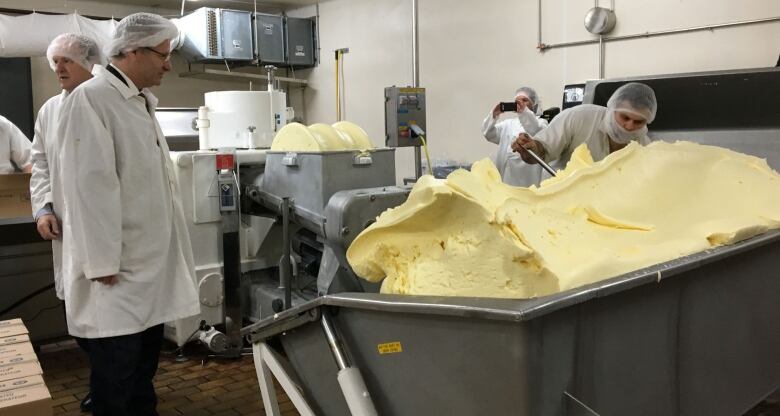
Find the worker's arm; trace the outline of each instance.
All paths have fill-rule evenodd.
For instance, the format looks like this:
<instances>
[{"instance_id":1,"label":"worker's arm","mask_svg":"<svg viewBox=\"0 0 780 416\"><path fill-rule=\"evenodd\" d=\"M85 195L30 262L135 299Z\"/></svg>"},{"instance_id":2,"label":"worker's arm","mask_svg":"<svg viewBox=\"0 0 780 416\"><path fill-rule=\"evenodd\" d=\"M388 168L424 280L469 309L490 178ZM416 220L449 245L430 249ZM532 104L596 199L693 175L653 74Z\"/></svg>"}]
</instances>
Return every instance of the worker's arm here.
<instances>
[{"instance_id":1,"label":"worker's arm","mask_svg":"<svg viewBox=\"0 0 780 416\"><path fill-rule=\"evenodd\" d=\"M30 194L31 198L33 214L37 219L41 210L48 204L52 204L53 200L51 190L50 177L48 159L46 152L46 135L49 131L46 125L45 106L39 111L34 130L34 136L31 148L31 159L32 165L30 184Z\"/></svg>"},{"instance_id":2,"label":"worker's arm","mask_svg":"<svg viewBox=\"0 0 780 416\"><path fill-rule=\"evenodd\" d=\"M495 108L491 112L483 121L482 129L482 133L485 139L495 144L500 144L500 136L501 132L499 128L497 128L496 123L500 114L500 104L497 104Z\"/></svg>"},{"instance_id":3,"label":"worker's arm","mask_svg":"<svg viewBox=\"0 0 780 416\"><path fill-rule=\"evenodd\" d=\"M122 209L120 195L120 184L117 172L113 135L106 128L98 113L99 104L92 104L84 91L77 89L63 104L60 114L60 121L57 136L60 141L60 173L63 197L67 206L67 217L70 233L68 237L72 242L69 254L80 265L86 277L90 279L112 280L103 278L116 275L119 271L122 248Z\"/></svg>"},{"instance_id":4,"label":"worker's arm","mask_svg":"<svg viewBox=\"0 0 780 416\"><path fill-rule=\"evenodd\" d=\"M518 118L525 131L532 136L536 134L548 125L547 121L536 116L536 114L527 107L526 107L522 113L518 113Z\"/></svg>"},{"instance_id":5,"label":"worker's arm","mask_svg":"<svg viewBox=\"0 0 780 416\"><path fill-rule=\"evenodd\" d=\"M530 149L543 159L548 162L558 159L565 150L570 146L575 129L571 115L572 111L564 111L557 116L548 126L536 134L533 138L522 135L513 143L512 149L520 154L523 160L527 163L537 163L535 159L523 149Z\"/></svg>"},{"instance_id":6,"label":"worker's arm","mask_svg":"<svg viewBox=\"0 0 780 416\"><path fill-rule=\"evenodd\" d=\"M11 149L11 159L17 167L27 174L31 171L31 143L21 130L12 123L9 123L10 131L9 129Z\"/></svg>"}]
</instances>

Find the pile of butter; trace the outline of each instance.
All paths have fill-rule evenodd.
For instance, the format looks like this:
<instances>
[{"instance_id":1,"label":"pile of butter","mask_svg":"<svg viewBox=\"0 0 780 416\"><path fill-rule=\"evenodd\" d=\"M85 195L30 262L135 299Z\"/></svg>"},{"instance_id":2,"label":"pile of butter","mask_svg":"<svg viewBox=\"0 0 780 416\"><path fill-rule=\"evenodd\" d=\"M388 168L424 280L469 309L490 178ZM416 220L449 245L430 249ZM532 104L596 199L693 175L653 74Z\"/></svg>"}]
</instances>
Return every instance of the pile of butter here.
<instances>
[{"instance_id":1,"label":"pile of butter","mask_svg":"<svg viewBox=\"0 0 780 416\"><path fill-rule=\"evenodd\" d=\"M291 123L284 126L275 136L271 147L271 151L304 152L320 152L354 150L362 151L374 148L367 134L362 128L355 124L347 121L341 121L330 125L319 123L308 126L298 123Z\"/></svg>"},{"instance_id":2,"label":"pile of butter","mask_svg":"<svg viewBox=\"0 0 780 416\"><path fill-rule=\"evenodd\" d=\"M503 184L495 166L487 159L475 163L470 171L458 170L442 181L426 175L417 183L405 203L380 215L376 222L357 237L346 254L351 267L360 277L373 282L383 280L381 293L517 298L528 298L552 294L726 244L732 244L780 226L780 177L764 160L722 148L686 142L656 142L644 147L634 143L594 164L586 146L579 146L566 168L537 188L517 188Z\"/></svg>"}]
</instances>

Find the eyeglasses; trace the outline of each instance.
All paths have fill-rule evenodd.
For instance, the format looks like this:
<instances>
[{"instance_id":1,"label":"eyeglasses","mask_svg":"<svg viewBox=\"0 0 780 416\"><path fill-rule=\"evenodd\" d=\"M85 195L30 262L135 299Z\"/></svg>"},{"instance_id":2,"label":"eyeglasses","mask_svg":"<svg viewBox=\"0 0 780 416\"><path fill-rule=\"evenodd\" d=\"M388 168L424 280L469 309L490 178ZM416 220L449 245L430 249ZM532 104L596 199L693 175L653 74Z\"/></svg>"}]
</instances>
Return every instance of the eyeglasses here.
<instances>
[{"instance_id":1,"label":"eyeglasses","mask_svg":"<svg viewBox=\"0 0 780 416\"><path fill-rule=\"evenodd\" d=\"M144 47L140 48L142 49L152 52L161 58L166 62L169 62L171 58L171 53L164 54L150 47Z\"/></svg>"}]
</instances>

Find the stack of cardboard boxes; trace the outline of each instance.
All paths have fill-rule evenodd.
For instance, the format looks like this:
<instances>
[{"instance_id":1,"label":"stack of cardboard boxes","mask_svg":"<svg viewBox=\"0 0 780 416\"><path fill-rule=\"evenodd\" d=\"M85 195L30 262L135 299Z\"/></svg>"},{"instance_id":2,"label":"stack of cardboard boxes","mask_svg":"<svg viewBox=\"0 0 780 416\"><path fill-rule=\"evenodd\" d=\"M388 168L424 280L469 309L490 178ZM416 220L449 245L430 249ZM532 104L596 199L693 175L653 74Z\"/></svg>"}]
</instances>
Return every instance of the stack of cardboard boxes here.
<instances>
[{"instance_id":1,"label":"stack of cardboard boxes","mask_svg":"<svg viewBox=\"0 0 780 416\"><path fill-rule=\"evenodd\" d=\"M52 416L52 402L50 394L43 380L41 367L29 339L28 331L21 319L13 319L0 322L0 415L7 416Z\"/></svg>"},{"instance_id":2,"label":"stack of cardboard boxes","mask_svg":"<svg viewBox=\"0 0 780 416\"><path fill-rule=\"evenodd\" d=\"M32 215L31 209L29 183L31 178L29 173L12 174L0 175L0 218L7 218L28 217Z\"/></svg>"}]
</instances>

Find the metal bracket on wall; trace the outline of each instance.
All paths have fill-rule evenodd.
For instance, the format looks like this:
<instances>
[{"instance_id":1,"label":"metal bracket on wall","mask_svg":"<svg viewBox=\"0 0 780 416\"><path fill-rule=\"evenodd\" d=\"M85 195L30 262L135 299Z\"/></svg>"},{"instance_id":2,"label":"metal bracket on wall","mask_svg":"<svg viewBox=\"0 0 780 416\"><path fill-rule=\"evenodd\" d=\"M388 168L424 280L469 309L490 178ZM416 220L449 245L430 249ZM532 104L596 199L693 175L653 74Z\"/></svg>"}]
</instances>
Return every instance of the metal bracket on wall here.
<instances>
[{"instance_id":1,"label":"metal bracket on wall","mask_svg":"<svg viewBox=\"0 0 780 416\"><path fill-rule=\"evenodd\" d=\"M206 68L201 69L203 70L190 70L185 72L179 73L179 77L184 78L192 78L214 80L224 80L244 82L246 81L261 80L268 81L268 75L243 72L218 70ZM306 86L309 82L304 79L275 76L276 81Z\"/></svg>"}]
</instances>

